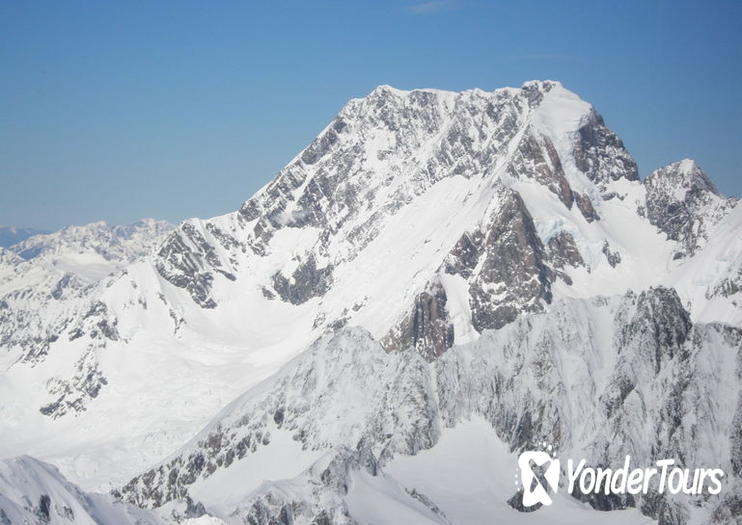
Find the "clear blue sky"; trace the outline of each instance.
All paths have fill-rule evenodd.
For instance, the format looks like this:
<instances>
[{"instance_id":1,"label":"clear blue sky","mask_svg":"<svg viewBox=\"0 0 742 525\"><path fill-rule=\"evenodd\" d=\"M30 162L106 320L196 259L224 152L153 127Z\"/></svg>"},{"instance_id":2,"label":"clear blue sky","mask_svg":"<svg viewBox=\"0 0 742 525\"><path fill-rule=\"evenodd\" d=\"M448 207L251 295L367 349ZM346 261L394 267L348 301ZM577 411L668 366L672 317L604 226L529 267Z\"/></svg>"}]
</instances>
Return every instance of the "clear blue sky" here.
<instances>
[{"instance_id":1,"label":"clear blue sky","mask_svg":"<svg viewBox=\"0 0 742 525\"><path fill-rule=\"evenodd\" d=\"M636 157L643 175L664 164L687 156L698 160L725 194L742 195L742 2L615 1L601 2L446 0L428 1L168 2L16 1L0 3L0 224L53 228L101 219L119 223L150 216L175 221L191 216L209 217L235 210L317 134L349 98L365 95L380 83L402 88L431 87L455 90L477 87L488 90L533 79L556 79L594 104Z\"/></svg>"}]
</instances>

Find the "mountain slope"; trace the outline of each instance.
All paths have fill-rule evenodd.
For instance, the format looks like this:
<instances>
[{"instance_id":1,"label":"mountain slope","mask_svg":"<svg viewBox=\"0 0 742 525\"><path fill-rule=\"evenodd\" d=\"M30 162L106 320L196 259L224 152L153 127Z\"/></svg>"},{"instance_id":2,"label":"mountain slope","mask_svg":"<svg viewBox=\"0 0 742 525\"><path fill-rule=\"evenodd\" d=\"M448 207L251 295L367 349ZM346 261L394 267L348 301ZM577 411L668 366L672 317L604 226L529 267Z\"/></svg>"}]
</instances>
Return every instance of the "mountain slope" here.
<instances>
[{"instance_id":1,"label":"mountain slope","mask_svg":"<svg viewBox=\"0 0 742 525\"><path fill-rule=\"evenodd\" d=\"M693 254L708 241L710 231L736 204L736 199L728 199L721 196L704 171L692 160L686 159L658 169L650 175L645 182L647 190L647 204L646 213L651 223L667 234L668 238L677 241L683 251L679 251L673 256L677 258Z\"/></svg>"},{"instance_id":2,"label":"mountain slope","mask_svg":"<svg viewBox=\"0 0 742 525\"><path fill-rule=\"evenodd\" d=\"M331 523L345 523L345 516L358 519L349 508L355 476L383 477L387 466L427 449L435 450L444 433L478 417L493 429L507 451L520 451L548 441L569 457L585 457L590 465L619 465L627 453L640 465L667 457L682 458L688 469L717 463L732 474L733 453L718 437L725 436L734 448L742 446L733 418L742 411L739 369L742 362L742 331L721 325L692 325L673 290L659 288L619 298L592 300L573 299L556 302L550 311L521 318L498 331L487 331L475 342L456 347L430 364L414 350L388 353L364 329L348 328L322 338L271 378L234 401L180 452L130 482L116 494L142 506L155 506L189 496L223 519L253 515L257 507L268 506L268 515L290 506L301 524L324 514ZM687 515L689 498L679 501L640 496L630 501L598 497L589 502L600 511L635 506L654 518L669 513ZM318 488L286 493L278 484L258 485L245 482L251 466L262 479L296 478L293 483L313 485L303 477L315 479ZM278 458L291 453L291 470L273 474L256 457ZM497 500L503 507L516 490L499 493ZM506 453L502 460L515 472L515 457ZM719 499L697 500L713 510ZM485 514L488 504L482 501L476 513ZM227 481L238 477L243 482L233 485ZM407 494L421 486L407 486ZM471 465L461 466L462 475Z\"/></svg>"},{"instance_id":3,"label":"mountain slope","mask_svg":"<svg viewBox=\"0 0 742 525\"><path fill-rule=\"evenodd\" d=\"M108 524L155 525L165 523L153 513L117 501L109 495L95 494L86 494L65 479L56 468L29 457L25 456L0 461L0 523L5 524L37 523L54 525L73 524Z\"/></svg>"}]
</instances>

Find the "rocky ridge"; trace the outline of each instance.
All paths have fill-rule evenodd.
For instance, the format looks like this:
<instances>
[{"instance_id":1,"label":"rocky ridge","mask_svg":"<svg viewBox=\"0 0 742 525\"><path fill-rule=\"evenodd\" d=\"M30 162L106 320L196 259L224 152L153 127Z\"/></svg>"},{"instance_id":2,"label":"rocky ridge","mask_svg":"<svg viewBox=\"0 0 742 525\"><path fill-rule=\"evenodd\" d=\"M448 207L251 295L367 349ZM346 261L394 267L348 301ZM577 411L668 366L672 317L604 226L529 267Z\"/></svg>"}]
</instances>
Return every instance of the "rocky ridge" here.
<instances>
[{"instance_id":1,"label":"rocky ridge","mask_svg":"<svg viewBox=\"0 0 742 525\"><path fill-rule=\"evenodd\" d=\"M514 453L531 448L546 440L572 456L586 457L590 466L619 466L627 453L640 465L667 457L681 458L687 469L716 463L732 474L727 486L740 482L730 452L742 446L734 421L742 411L742 393L739 388L742 365L742 330L722 325L693 325L673 289L656 288L618 298L561 301L547 312L522 317L498 331L487 331L475 342L459 346L430 362L413 349L388 353L365 330L350 327L325 336L268 381L234 401L213 422L177 454L118 489L115 494L137 505L158 507L172 500L192 497L191 487L271 445L276 433L286 432L303 449L329 451L303 474L312 490L295 500L270 484L259 487L225 515L223 509L204 507L227 521L263 515L264 524L290 510L293 523L313 523L320 518L329 523L352 523L346 502L352 471L363 470L373 476L383 476L385 466L399 455L413 455L435 446L443 430L478 415L486 419ZM689 499L652 495L627 499L596 497L588 501L598 511L635 507L664 523L686 523ZM727 503L708 495L693 502L719 514ZM734 411L727 411L720 402L734 399Z\"/></svg>"}]
</instances>

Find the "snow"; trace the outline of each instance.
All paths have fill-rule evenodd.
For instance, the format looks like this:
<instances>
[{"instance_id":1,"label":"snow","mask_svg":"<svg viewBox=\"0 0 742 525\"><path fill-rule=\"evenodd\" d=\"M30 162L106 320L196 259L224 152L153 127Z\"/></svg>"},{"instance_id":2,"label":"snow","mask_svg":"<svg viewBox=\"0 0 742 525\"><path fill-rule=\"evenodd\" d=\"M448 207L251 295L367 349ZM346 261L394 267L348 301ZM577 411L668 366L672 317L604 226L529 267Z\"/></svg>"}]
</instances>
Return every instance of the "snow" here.
<instances>
[{"instance_id":1,"label":"snow","mask_svg":"<svg viewBox=\"0 0 742 525\"><path fill-rule=\"evenodd\" d=\"M356 522L366 524L382 524L403 523L413 525L446 525L445 521L425 507L402 492L393 480L383 475L374 477L364 472L354 472L351 478L352 488L347 497L348 509Z\"/></svg>"},{"instance_id":2,"label":"snow","mask_svg":"<svg viewBox=\"0 0 742 525\"><path fill-rule=\"evenodd\" d=\"M454 329L454 345L460 345L465 344L476 340L480 336L471 323L471 310L469 300L469 286L466 280L459 275L452 275L444 272L439 275L447 297L446 307L449 313Z\"/></svg>"},{"instance_id":3,"label":"snow","mask_svg":"<svg viewBox=\"0 0 742 525\"><path fill-rule=\"evenodd\" d=\"M580 170L576 167L573 154L576 135L579 129L593 109L591 105L583 100L577 95L558 84L544 95L544 99L533 116L533 123L539 131L547 136L554 146L558 154L570 186L575 190L589 195L596 194L594 186Z\"/></svg>"},{"instance_id":4,"label":"snow","mask_svg":"<svg viewBox=\"0 0 742 525\"><path fill-rule=\"evenodd\" d=\"M93 283L98 281L111 274L118 269L117 265L112 264L97 253L82 253L80 254L67 254L56 257L51 264L62 272L68 272L76 275L88 282Z\"/></svg>"},{"instance_id":5,"label":"snow","mask_svg":"<svg viewBox=\"0 0 742 525\"><path fill-rule=\"evenodd\" d=\"M457 176L437 182L425 193L391 217L385 229L350 263L338 269L335 275L335 284L324 303L331 305L342 305L353 304L355 297L365 297L369 306L354 314L351 322L369 329L376 337L381 337L392 327L399 316L399 311L387 306L410 304L418 292L432 277L436 269L466 229L482 211L485 201L472 197L467 179ZM391 257L405 263L395 265L394 271L390 271L389 262ZM454 215L450 210L459 210ZM409 241L417 238L415 244Z\"/></svg>"},{"instance_id":6,"label":"snow","mask_svg":"<svg viewBox=\"0 0 742 525\"><path fill-rule=\"evenodd\" d=\"M520 523L557 525L562 524L644 524L655 523L634 509L622 511L606 512L596 511L565 494L562 485L552 505L531 513L521 513L511 508L506 502L518 490L513 480L518 472L517 456L509 451L509 447L499 439L490 424L477 416L444 431L438 443L431 449L422 451L416 455L397 458L384 468L397 482L409 490L414 489L432 499L441 509L452 523L472 525L514 524ZM394 520L379 520L378 523L394 523Z\"/></svg>"},{"instance_id":7,"label":"snow","mask_svg":"<svg viewBox=\"0 0 742 525\"><path fill-rule=\"evenodd\" d=\"M291 438L291 433L274 428L270 429L271 441L270 446L260 448L255 452L231 464L228 468L219 470L209 477L194 484L190 494L198 501L207 502L209 512L219 515L227 515L248 495L266 481L275 481L297 477L323 455L323 450L302 450L301 444Z\"/></svg>"},{"instance_id":8,"label":"snow","mask_svg":"<svg viewBox=\"0 0 742 525\"><path fill-rule=\"evenodd\" d=\"M73 523L77 525L117 524L126 525L156 525L164 523L152 513L117 501L109 495L97 494L85 494L66 480L55 467L26 456L0 461L0 519L6 519L5 523L47 523L51 525L61 525Z\"/></svg>"},{"instance_id":9,"label":"snow","mask_svg":"<svg viewBox=\"0 0 742 525\"><path fill-rule=\"evenodd\" d=\"M674 287L689 306L694 320L705 322L723 322L735 326L742 326L742 292L738 292L727 298L712 293L726 279L739 280L742 272L742 218L742 206L737 205L716 227L711 233L708 244L703 251L690 258L685 264L675 267L663 280L664 284Z\"/></svg>"},{"instance_id":10,"label":"snow","mask_svg":"<svg viewBox=\"0 0 742 525\"><path fill-rule=\"evenodd\" d=\"M224 525L225 523L224 521L218 518L210 516L200 516L202 517L186 519L181 522L184 525Z\"/></svg>"}]
</instances>

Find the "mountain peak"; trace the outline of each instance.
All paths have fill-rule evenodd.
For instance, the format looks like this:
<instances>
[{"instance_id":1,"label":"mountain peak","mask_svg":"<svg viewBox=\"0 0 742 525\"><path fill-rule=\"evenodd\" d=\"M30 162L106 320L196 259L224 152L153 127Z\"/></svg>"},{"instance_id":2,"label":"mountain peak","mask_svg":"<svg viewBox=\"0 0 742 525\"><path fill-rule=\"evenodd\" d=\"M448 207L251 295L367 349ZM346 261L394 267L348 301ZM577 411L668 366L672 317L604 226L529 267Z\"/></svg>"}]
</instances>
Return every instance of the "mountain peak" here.
<instances>
[{"instance_id":1,"label":"mountain peak","mask_svg":"<svg viewBox=\"0 0 742 525\"><path fill-rule=\"evenodd\" d=\"M369 95L388 93L399 94L405 94L410 92L406 90L402 90L388 84L382 84L375 87Z\"/></svg>"},{"instance_id":2,"label":"mountain peak","mask_svg":"<svg viewBox=\"0 0 742 525\"><path fill-rule=\"evenodd\" d=\"M400 97L408 96L411 94L423 94L449 96L456 96L464 94L473 94L485 96L490 95L499 95L506 94L515 95L519 93L537 93L543 95L555 90L570 94L573 98L578 96L565 88L561 82L552 80L531 80L523 83L520 88L512 87L499 88L489 91L478 88L473 88L459 91L434 88L417 88L409 90L400 89L388 84L382 84L377 86L365 97L352 100L360 100L391 96Z\"/></svg>"},{"instance_id":3,"label":"mountain peak","mask_svg":"<svg viewBox=\"0 0 742 525\"><path fill-rule=\"evenodd\" d=\"M547 79L548 80L533 80L527 81L522 84L521 89L538 89L544 92L548 92L555 88L565 89L561 82Z\"/></svg>"},{"instance_id":4,"label":"mountain peak","mask_svg":"<svg viewBox=\"0 0 742 525\"><path fill-rule=\"evenodd\" d=\"M736 199L728 199L721 195L706 174L694 160L686 158L655 170L644 182L646 189L647 215L651 223L667 234L669 239L679 241L681 248L676 257L693 254L708 240L710 231L736 203Z\"/></svg>"},{"instance_id":5,"label":"mountain peak","mask_svg":"<svg viewBox=\"0 0 742 525\"><path fill-rule=\"evenodd\" d=\"M696 161L692 159L686 158L655 170L646 180L647 187L657 187L661 186L663 191L667 193L672 192L676 200L681 201L685 200L694 194L699 192L704 193L709 192L715 195L721 196L716 187Z\"/></svg>"}]
</instances>

